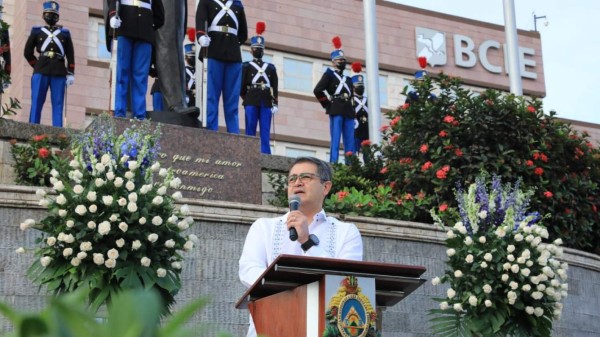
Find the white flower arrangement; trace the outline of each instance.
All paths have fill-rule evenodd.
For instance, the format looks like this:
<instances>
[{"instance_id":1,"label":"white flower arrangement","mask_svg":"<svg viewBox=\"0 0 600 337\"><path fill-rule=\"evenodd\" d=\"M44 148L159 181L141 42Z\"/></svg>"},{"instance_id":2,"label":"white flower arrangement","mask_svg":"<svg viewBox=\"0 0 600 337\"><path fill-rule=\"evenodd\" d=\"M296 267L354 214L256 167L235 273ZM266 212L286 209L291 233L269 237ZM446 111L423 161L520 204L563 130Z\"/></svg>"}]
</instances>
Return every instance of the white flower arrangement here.
<instances>
[{"instance_id":1,"label":"white flower arrangement","mask_svg":"<svg viewBox=\"0 0 600 337\"><path fill-rule=\"evenodd\" d=\"M548 230L540 223L541 217L537 212L527 213L530 193L519 190L519 183L502 185L499 177L493 177L489 192L484 178L480 177L465 192L459 187L456 192L460 218L447 233L446 246L448 268L443 276L432 278L432 284L437 286L446 283L450 286L444 298L436 299L440 302L439 309L430 310L436 317L432 319L434 332L441 335L466 336L550 336L552 331L552 321L561 317L563 299L567 296L567 264L559 260L562 255L561 240L542 243L548 236ZM444 228L439 217L432 210L432 217Z\"/></svg>"},{"instance_id":2,"label":"white flower arrangement","mask_svg":"<svg viewBox=\"0 0 600 337\"><path fill-rule=\"evenodd\" d=\"M122 288L158 288L168 308L174 301L174 296L181 287L180 277L183 257L179 253L183 250L188 251L193 247L196 236L186 237L182 232L193 223L187 205L178 210L174 202L182 195L176 191L172 196L166 191L178 182L171 170L162 168L156 159L160 134L158 129L151 130L149 123L133 126L117 135L111 117L103 116L73 144L72 158L68 172L51 171L51 182L59 195L54 197L39 189L36 193L42 206L48 207L47 217L39 221L27 219L20 226L22 230L36 228L45 234L37 241L40 245L36 250L36 259L27 273L35 283L47 286L47 290L56 294L72 291L79 288L89 288L89 301L94 309L109 301ZM182 221L186 223L185 229L176 224ZM145 225L147 221L153 223L151 227Z\"/></svg>"}]
</instances>

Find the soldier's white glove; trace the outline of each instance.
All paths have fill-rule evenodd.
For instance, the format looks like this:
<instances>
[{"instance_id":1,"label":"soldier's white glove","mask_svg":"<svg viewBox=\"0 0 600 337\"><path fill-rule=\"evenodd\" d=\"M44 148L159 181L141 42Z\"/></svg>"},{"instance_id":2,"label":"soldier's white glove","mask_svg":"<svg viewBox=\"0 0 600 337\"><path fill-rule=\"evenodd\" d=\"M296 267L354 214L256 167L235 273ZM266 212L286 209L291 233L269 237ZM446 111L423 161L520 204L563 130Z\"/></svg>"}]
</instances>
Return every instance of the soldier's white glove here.
<instances>
[{"instance_id":1,"label":"soldier's white glove","mask_svg":"<svg viewBox=\"0 0 600 337\"><path fill-rule=\"evenodd\" d=\"M74 75L67 75L66 78L66 84L67 86L71 86L74 82Z\"/></svg>"},{"instance_id":2,"label":"soldier's white glove","mask_svg":"<svg viewBox=\"0 0 600 337\"><path fill-rule=\"evenodd\" d=\"M277 105L273 105L271 110L272 112L272 114L276 114L279 110Z\"/></svg>"},{"instance_id":3,"label":"soldier's white glove","mask_svg":"<svg viewBox=\"0 0 600 337\"><path fill-rule=\"evenodd\" d=\"M115 16L113 16L110 20L110 27L114 29L120 28L122 21L119 17Z\"/></svg>"},{"instance_id":4,"label":"soldier's white glove","mask_svg":"<svg viewBox=\"0 0 600 337\"><path fill-rule=\"evenodd\" d=\"M209 36L207 35L203 35L198 38L198 42L201 47L208 47L210 44L211 40Z\"/></svg>"}]
</instances>

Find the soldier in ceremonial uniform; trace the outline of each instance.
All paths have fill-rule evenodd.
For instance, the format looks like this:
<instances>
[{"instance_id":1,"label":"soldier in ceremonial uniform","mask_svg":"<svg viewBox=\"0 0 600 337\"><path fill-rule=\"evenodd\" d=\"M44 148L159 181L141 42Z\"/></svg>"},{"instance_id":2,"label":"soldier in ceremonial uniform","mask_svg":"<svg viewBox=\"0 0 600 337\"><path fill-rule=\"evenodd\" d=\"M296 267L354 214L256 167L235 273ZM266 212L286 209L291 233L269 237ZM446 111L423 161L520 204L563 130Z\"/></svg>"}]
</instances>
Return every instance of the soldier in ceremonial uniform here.
<instances>
[{"instance_id":1,"label":"soldier in ceremonial uniform","mask_svg":"<svg viewBox=\"0 0 600 337\"><path fill-rule=\"evenodd\" d=\"M241 74L242 62L240 46L246 41L248 36L246 18L244 8L240 0L204 0L199 2L196 13L196 34L200 47L208 48L207 53L207 100L206 117L208 130L218 130L218 110L221 93L223 96L223 103L227 132L239 135L239 123L238 110L241 81Z\"/></svg>"},{"instance_id":2,"label":"soldier in ceremonial uniform","mask_svg":"<svg viewBox=\"0 0 600 337\"><path fill-rule=\"evenodd\" d=\"M369 140L368 110L368 105L367 98L364 94L365 90L364 81L364 76L361 74L362 66L360 62L355 62L350 66L355 74L352 76L353 90L353 103L355 115L354 148L354 154L359 155L361 148L361 143L365 140ZM366 163L368 160L363 152L363 159Z\"/></svg>"},{"instance_id":3,"label":"soldier in ceremonial uniform","mask_svg":"<svg viewBox=\"0 0 600 337\"><path fill-rule=\"evenodd\" d=\"M11 58L10 43L8 27L5 22L0 19L0 66L4 73L0 79L0 94L4 93L4 89L8 88L10 83L11 65ZM0 4L0 18L2 14L2 7Z\"/></svg>"},{"instance_id":4,"label":"soldier in ceremonial uniform","mask_svg":"<svg viewBox=\"0 0 600 337\"><path fill-rule=\"evenodd\" d=\"M264 39L261 35L265 29L265 22L258 22L256 27L257 35L251 38L251 49L254 60L243 63L242 72L242 82L240 95L242 98L245 111L246 135L255 136L258 123L260 127L261 153L267 154L271 154L270 145L270 128L272 115L278 111L278 79L276 69L274 65L262 60L264 53Z\"/></svg>"},{"instance_id":5,"label":"soldier in ceremonial uniform","mask_svg":"<svg viewBox=\"0 0 600 337\"><path fill-rule=\"evenodd\" d=\"M29 122L36 124L40 123L42 109L49 87L51 92L52 112L52 126L63 127L63 115L66 87L74 84L74 76L75 64L73 44L69 30L56 24L59 20L59 4L55 1L44 1L43 6L43 18L47 25L42 27L38 26L33 27L24 48L24 55L28 62L33 68L33 73L31 81L32 99ZM34 52L38 52L37 58Z\"/></svg>"},{"instance_id":6,"label":"soldier in ceremonial uniform","mask_svg":"<svg viewBox=\"0 0 600 337\"><path fill-rule=\"evenodd\" d=\"M189 43L184 46L186 67L185 65L186 98L187 105L191 107L195 106L196 98L195 68L195 43Z\"/></svg>"},{"instance_id":7,"label":"soldier in ceremonial uniform","mask_svg":"<svg viewBox=\"0 0 600 337\"><path fill-rule=\"evenodd\" d=\"M346 67L346 59L341 48L341 39L337 36L333 38L333 42L335 49L331 54L332 65L334 69L328 68L323 75L321 79L314 88L314 94L321 105L325 108L330 120L330 134L331 138L330 153L330 163L338 163L340 140L343 136L343 142L346 152L354 150L354 119L355 115L352 103L352 79L343 74Z\"/></svg>"},{"instance_id":8,"label":"soldier in ceremonial uniform","mask_svg":"<svg viewBox=\"0 0 600 337\"><path fill-rule=\"evenodd\" d=\"M164 22L164 10L161 0L119 0L118 14L115 0L108 0L109 10L108 15L110 27L116 30L118 44L117 55L117 72L115 106L114 117L126 117L127 99L131 86L131 108L134 118L143 120L146 116L146 96L154 37L154 31L162 26Z\"/></svg>"}]
</instances>

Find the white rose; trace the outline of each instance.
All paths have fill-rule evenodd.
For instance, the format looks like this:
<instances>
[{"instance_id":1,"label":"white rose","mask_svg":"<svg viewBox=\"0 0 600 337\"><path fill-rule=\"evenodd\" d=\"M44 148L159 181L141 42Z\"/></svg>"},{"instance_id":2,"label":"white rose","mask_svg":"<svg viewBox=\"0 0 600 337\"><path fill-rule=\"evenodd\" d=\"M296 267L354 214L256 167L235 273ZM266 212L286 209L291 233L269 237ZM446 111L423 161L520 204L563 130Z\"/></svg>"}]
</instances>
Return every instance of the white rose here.
<instances>
[{"instance_id":1,"label":"white rose","mask_svg":"<svg viewBox=\"0 0 600 337\"><path fill-rule=\"evenodd\" d=\"M182 197L182 193L179 191L177 191L172 194L172 198L176 200L180 200Z\"/></svg>"},{"instance_id":2,"label":"white rose","mask_svg":"<svg viewBox=\"0 0 600 337\"><path fill-rule=\"evenodd\" d=\"M489 262L491 261L493 257L491 253L486 253L483 258L484 258L485 261Z\"/></svg>"},{"instance_id":3,"label":"white rose","mask_svg":"<svg viewBox=\"0 0 600 337\"><path fill-rule=\"evenodd\" d=\"M156 226L160 226L163 222L162 218L159 216L154 216L152 219L152 224L154 224Z\"/></svg>"},{"instance_id":4,"label":"white rose","mask_svg":"<svg viewBox=\"0 0 600 337\"><path fill-rule=\"evenodd\" d=\"M73 187L73 191L74 193L79 195L80 194L84 191L84 188L80 185L78 184Z\"/></svg>"},{"instance_id":5,"label":"white rose","mask_svg":"<svg viewBox=\"0 0 600 337\"><path fill-rule=\"evenodd\" d=\"M189 251L193 249L194 247L194 243L191 241L186 241L186 242L183 247L183 248L185 251Z\"/></svg>"},{"instance_id":6,"label":"white rose","mask_svg":"<svg viewBox=\"0 0 600 337\"><path fill-rule=\"evenodd\" d=\"M50 263L52 260L52 258L48 256L44 256L40 258L40 262L43 267L47 267Z\"/></svg>"},{"instance_id":7,"label":"white rose","mask_svg":"<svg viewBox=\"0 0 600 337\"><path fill-rule=\"evenodd\" d=\"M104 259L103 254L99 253L94 253L93 256L93 262L97 265L103 265L104 263Z\"/></svg>"},{"instance_id":8,"label":"white rose","mask_svg":"<svg viewBox=\"0 0 600 337\"><path fill-rule=\"evenodd\" d=\"M563 240L559 238L560 239L556 239L553 243L555 245L559 246L563 244Z\"/></svg>"},{"instance_id":9,"label":"white rose","mask_svg":"<svg viewBox=\"0 0 600 337\"><path fill-rule=\"evenodd\" d=\"M95 168L97 172L104 172L105 168L105 166L101 163L96 163Z\"/></svg>"},{"instance_id":10,"label":"white rose","mask_svg":"<svg viewBox=\"0 0 600 337\"><path fill-rule=\"evenodd\" d=\"M47 194L47 192L43 189L37 189L36 191L36 195L40 198L42 198L46 196Z\"/></svg>"},{"instance_id":11,"label":"white rose","mask_svg":"<svg viewBox=\"0 0 600 337\"><path fill-rule=\"evenodd\" d=\"M143 195L147 194L152 188L152 186L150 185L143 185L140 189L140 193Z\"/></svg>"},{"instance_id":12,"label":"white rose","mask_svg":"<svg viewBox=\"0 0 600 337\"><path fill-rule=\"evenodd\" d=\"M116 244L118 248L122 248L125 244L125 240L121 238L121 239L116 240Z\"/></svg>"},{"instance_id":13,"label":"white rose","mask_svg":"<svg viewBox=\"0 0 600 337\"><path fill-rule=\"evenodd\" d=\"M160 186L162 187L158 188L157 193L158 195L162 195L161 196L166 194L167 188L164 186Z\"/></svg>"},{"instance_id":14,"label":"white rose","mask_svg":"<svg viewBox=\"0 0 600 337\"><path fill-rule=\"evenodd\" d=\"M66 197L62 194L60 194L56 199L56 203L60 205L64 205L67 201Z\"/></svg>"},{"instance_id":15,"label":"white rose","mask_svg":"<svg viewBox=\"0 0 600 337\"><path fill-rule=\"evenodd\" d=\"M93 191L89 191L86 196L89 201L92 202L96 201L97 197L97 192Z\"/></svg>"},{"instance_id":16,"label":"white rose","mask_svg":"<svg viewBox=\"0 0 600 337\"><path fill-rule=\"evenodd\" d=\"M525 309L526 313L530 315L533 315L534 311L534 308L530 306L527 306Z\"/></svg>"},{"instance_id":17,"label":"white rose","mask_svg":"<svg viewBox=\"0 0 600 337\"><path fill-rule=\"evenodd\" d=\"M49 203L50 202L46 199L42 199L39 201L39 205L43 207L48 207Z\"/></svg>"},{"instance_id":18,"label":"white rose","mask_svg":"<svg viewBox=\"0 0 600 337\"><path fill-rule=\"evenodd\" d=\"M119 228L122 232L126 232L128 229L128 224L124 222L120 222L119 224Z\"/></svg>"},{"instance_id":19,"label":"white rose","mask_svg":"<svg viewBox=\"0 0 600 337\"><path fill-rule=\"evenodd\" d=\"M163 268L158 268L156 272L158 277L161 278L165 277L167 273L167 271Z\"/></svg>"},{"instance_id":20,"label":"white rose","mask_svg":"<svg viewBox=\"0 0 600 337\"><path fill-rule=\"evenodd\" d=\"M509 277L509 276L508 274L504 274L501 276L501 280L504 282L508 281Z\"/></svg>"},{"instance_id":21,"label":"white rose","mask_svg":"<svg viewBox=\"0 0 600 337\"><path fill-rule=\"evenodd\" d=\"M189 207L186 203L185 205L181 206L180 211L181 214L185 216L189 214Z\"/></svg>"},{"instance_id":22,"label":"white rose","mask_svg":"<svg viewBox=\"0 0 600 337\"><path fill-rule=\"evenodd\" d=\"M171 263L171 267L175 269L181 269L182 267L182 266L181 262L177 261L175 261Z\"/></svg>"},{"instance_id":23,"label":"white rose","mask_svg":"<svg viewBox=\"0 0 600 337\"><path fill-rule=\"evenodd\" d=\"M168 248L173 248L175 245L175 241L171 239L170 239L166 241L165 242L165 246Z\"/></svg>"},{"instance_id":24,"label":"white rose","mask_svg":"<svg viewBox=\"0 0 600 337\"><path fill-rule=\"evenodd\" d=\"M57 181L53 186L56 191L60 191L59 192L64 190L64 185L62 181Z\"/></svg>"},{"instance_id":25,"label":"white rose","mask_svg":"<svg viewBox=\"0 0 600 337\"><path fill-rule=\"evenodd\" d=\"M534 310L534 312L535 316L540 317L543 315L544 311L541 307L536 307Z\"/></svg>"},{"instance_id":26,"label":"white rose","mask_svg":"<svg viewBox=\"0 0 600 337\"><path fill-rule=\"evenodd\" d=\"M127 210L132 213L136 212L138 209L137 205L135 203L129 202L127 206Z\"/></svg>"},{"instance_id":27,"label":"white rose","mask_svg":"<svg viewBox=\"0 0 600 337\"><path fill-rule=\"evenodd\" d=\"M20 225L20 229L22 230L26 230L30 228L35 225L35 220L31 219L27 219L22 223Z\"/></svg>"},{"instance_id":28,"label":"white rose","mask_svg":"<svg viewBox=\"0 0 600 337\"><path fill-rule=\"evenodd\" d=\"M503 238L506 234L505 229L500 227L496 229L494 233L500 238Z\"/></svg>"},{"instance_id":29,"label":"white rose","mask_svg":"<svg viewBox=\"0 0 600 337\"><path fill-rule=\"evenodd\" d=\"M446 310L450 307L449 306L448 302L444 301L439 304L441 310Z\"/></svg>"},{"instance_id":30,"label":"white rose","mask_svg":"<svg viewBox=\"0 0 600 337\"><path fill-rule=\"evenodd\" d=\"M103 204L104 203L106 206L110 206L111 205L113 201L113 197L110 195L106 195L102 197Z\"/></svg>"},{"instance_id":31,"label":"white rose","mask_svg":"<svg viewBox=\"0 0 600 337\"><path fill-rule=\"evenodd\" d=\"M484 236L480 236L482 237L479 237L478 241L483 244L486 242L486 237Z\"/></svg>"},{"instance_id":32,"label":"white rose","mask_svg":"<svg viewBox=\"0 0 600 337\"><path fill-rule=\"evenodd\" d=\"M157 196L153 198L152 203L155 205L161 205L163 202L163 198L161 196Z\"/></svg>"},{"instance_id":33,"label":"white rose","mask_svg":"<svg viewBox=\"0 0 600 337\"><path fill-rule=\"evenodd\" d=\"M128 191L131 191L135 189L135 185L132 181L128 181L125 186Z\"/></svg>"},{"instance_id":34,"label":"white rose","mask_svg":"<svg viewBox=\"0 0 600 337\"><path fill-rule=\"evenodd\" d=\"M474 258L472 254L468 254L465 260L468 263L473 263Z\"/></svg>"},{"instance_id":35,"label":"white rose","mask_svg":"<svg viewBox=\"0 0 600 337\"><path fill-rule=\"evenodd\" d=\"M78 215L82 216L87 213L87 208L83 205L78 205L77 207L76 205L75 211Z\"/></svg>"},{"instance_id":36,"label":"white rose","mask_svg":"<svg viewBox=\"0 0 600 337\"><path fill-rule=\"evenodd\" d=\"M82 251L78 253L77 256L78 259L83 260L87 257L87 253Z\"/></svg>"},{"instance_id":37,"label":"white rose","mask_svg":"<svg viewBox=\"0 0 600 337\"><path fill-rule=\"evenodd\" d=\"M118 220L119 216L118 214L113 214L109 217L109 221L112 222L116 222Z\"/></svg>"},{"instance_id":38,"label":"white rose","mask_svg":"<svg viewBox=\"0 0 600 337\"><path fill-rule=\"evenodd\" d=\"M155 233L151 233L153 234L149 234L147 238L149 242L150 241L152 243L156 242L158 239L158 235Z\"/></svg>"},{"instance_id":39,"label":"white rose","mask_svg":"<svg viewBox=\"0 0 600 337\"><path fill-rule=\"evenodd\" d=\"M159 172L159 176L162 177L166 177L168 172L167 169L163 168L161 168Z\"/></svg>"},{"instance_id":40,"label":"white rose","mask_svg":"<svg viewBox=\"0 0 600 337\"><path fill-rule=\"evenodd\" d=\"M484 261L480 264L481 268L482 268L484 269L488 267L488 264Z\"/></svg>"},{"instance_id":41,"label":"white rose","mask_svg":"<svg viewBox=\"0 0 600 337\"><path fill-rule=\"evenodd\" d=\"M547 289L546 288L546 286L544 284L540 284L536 286L537 290L542 292Z\"/></svg>"},{"instance_id":42,"label":"white rose","mask_svg":"<svg viewBox=\"0 0 600 337\"><path fill-rule=\"evenodd\" d=\"M461 270L457 270L454 272L454 276L457 278L461 278L463 275L462 271Z\"/></svg>"},{"instance_id":43,"label":"white rose","mask_svg":"<svg viewBox=\"0 0 600 337\"><path fill-rule=\"evenodd\" d=\"M116 265L116 260L114 259L107 259L105 262L105 266L110 269L114 268Z\"/></svg>"},{"instance_id":44,"label":"white rose","mask_svg":"<svg viewBox=\"0 0 600 337\"><path fill-rule=\"evenodd\" d=\"M98 225L98 233L101 235L105 235L109 233L111 228L111 226L109 222L108 221L104 221Z\"/></svg>"},{"instance_id":45,"label":"white rose","mask_svg":"<svg viewBox=\"0 0 600 337\"><path fill-rule=\"evenodd\" d=\"M492 289L492 288L489 284L485 284L483 287L483 289L484 293L488 294L491 293Z\"/></svg>"},{"instance_id":46,"label":"white rose","mask_svg":"<svg viewBox=\"0 0 600 337\"><path fill-rule=\"evenodd\" d=\"M189 228L189 224L185 221L180 221L179 223L178 221L177 227L181 230L185 230Z\"/></svg>"},{"instance_id":47,"label":"white rose","mask_svg":"<svg viewBox=\"0 0 600 337\"><path fill-rule=\"evenodd\" d=\"M462 304L460 303L456 303L453 305L453 309L458 312L463 311Z\"/></svg>"},{"instance_id":48,"label":"white rose","mask_svg":"<svg viewBox=\"0 0 600 337\"><path fill-rule=\"evenodd\" d=\"M518 287L519 286L517 282L513 281L512 280L509 284L509 287L514 290L516 290Z\"/></svg>"},{"instance_id":49,"label":"white rose","mask_svg":"<svg viewBox=\"0 0 600 337\"><path fill-rule=\"evenodd\" d=\"M140 241L138 240L136 240L132 242L132 250L138 250L142 245Z\"/></svg>"},{"instance_id":50,"label":"white rose","mask_svg":"<svg viewBox=\"0 0 600 337\"><path fill-rule=\"evenodd\" d=\"M111 249L107 252L107 256L111 259L117 259L119 255L118 249L117 251L115 248Z\"/></svg>"},{"instance_id":51,"label":"white rose","mask_svg":"<svg viewBox=\"0 0 600 337\"><path fill-rule=\"evenodd\" d=\"M114 172L110 171L108 173L107 171L106 177L109 181L113 181L111 180L115 179L115 175Z\"/></svg>"},{"instance_id":52,"label":"white rose","mask_svg":"<svg viewBox=\"0 0 600 337\"><path fill-rule=\"evenodd\" d=\"M448 289L447 290L447 297L450 299L454 298L456 294L456 291L454 289L450 288Z\"/></svg>"},{"instance_id":53,"label":"white rose","mask_svg":"<svg viewBox=\"0 0 600 337\"><path fill-rule=\"evenodd\" d=\"M64 257L67 257L73 254L73 249L69 247L67 248L65 248L62 253Z\"/></svg>"},{"instance_id":54,"label":"white rose","mask_svg":"<svg viewBox=\"0 0 600 337\"><path fill-rule=\"evenodd\" d=\"M526 242L532 242L534 238L534 236L530 234L526 236L525 239Z\"/></svg>"},{"instance_id":55,"label":"white rose","mask_svg":"<svg viewBox=\"0 0 600 337\"><path fill-rule=\"evenodd\" d=\"M543 293L539 291L535 291L530 295L536 300L538 300L542 298L543 297Z\"/></svg>"},{"instance_id":56,"label":"white rose","mask_svg":"<svg viewBox=\"0 0 600 337\"><path fill-rule=\"evenodd\" d=\"M123 178L119 177L117 177L114 181L115 188L116 187L120 187L122 186L124 182Z\"/></svg>"},{"instance_id":57,"label":"white rose","mask_svg":"<svg viewBox=\"0 0 600 337\"><path fill-rule=\"evenodd\" d=\"M505 270L505 271L510 269L511 268L511 264L507 262L503 264L503 270Z\"/></svg>"},{"instance_id":58,"label":"white rose","mask_svg":"<svg viewBox=\"0 0 600 337\"><path fill-rule=\"evenodd\" d=\"M90 221L87 223L87 227L92 230L96 228L96 223L94 221Z\"/></svg>"},{"instance_id":59,"label":"white rose","mask_svg":"<svg viewBox=\"0 0 600 337\"><path fill-rule=\"evenodd\" d=\"M518 233L514 236L515 241L519 242L523 240L524 239L522 234Z\"/></svg>"},{"instance_id":60,"label":"white rose","mask_svg":"<svg viewBox=\"0 0 600 337\"><path fill-rule=\"evenodd\" d=\"M188 239L192 241L192 242L196 242L198 241L198 237L194 234L190 234L188 237Z\"/></svg>"},{"instance_id":61,"label":"white rose","mask_svg":"<svg viewBox=\"0 0 600 337\"><path fill-rule=\"evenodd\" d=\"M127 200L125 198L121 197L118 201L118 203L117 201L118 205L123 207L124 206L127 204Z\"/></svg>"},{"instance_id":62,"label":"white rose","mask_svg":"<svg viewBox=\"0 0 600 337\"><path fill-rule=\"evenodd\" d=\"M79 167L79 163L75 160L71 160L69 163L69 165L70 167L75 169Z\"/></svg>"},{"instance_id":63,"label":"white rose","mask_svg":"<svg viewBox=\"0 0 600 337\"><path fill-rule=\"evenodd\" d=\"M59 209L58 214L61 217L65 217L67 215L67 211L63 209Z\"/></svg>"},{"instance_id":64,"label":"white rose","mask_svg":"<svg viewBox=\"0 0 600 337\"><path fill-rule=\"evenodd\" d=\"M110 155L105 153L105 154L102 155L101 159L101 163L106 166L107 166L111 163L111 159Z\"/></svg>"},{"instance_id":65,"label":"white rose","mask_svg":"<svg viewBox=\"0 0 600 337\"><path fill-rule=\"evenodd\" d=\"M80 245L80 250L83 251L88 251L92 250L92 243L88 241L84 242L83 241Z\"/></svg>"},{"instance_id":66,"label":"white rose","mask_svg":"<svg viewBox=\"0 0 600 337\"><path fill-rule=\"evenodd\" d=\"M65 235L63 232L60 232L57 237L58 241L64 241Z\"/></svg>"},{"instance_id":67,"label":"white rose","mask_svg":"<svg viewBox=\"0 0 600 337\"><path fill-rule=\"evenodd\" d=\"M137 202L138 198L138 196L136 192L133 192L128 195L128 200L131 202Z\"/></svg>"},{"instance_id":68,"label":"white rose","mask_svg":"<svg viewBox=\"0 0 600 337\"><path fill-rule=\"evenodd\" d=\"M146 267L150 266L151 262L151 261L152 260L147 257L143 257L140 262L142 266Z\"/></svg>"},{"instance_id":69,"label":"white rose","mask_svg":"<svg viewBox=\"0 0 600 337\"><path fill-rule=\"evenodd\" d=\"M95 181L95 186L98 187L102 187L105 183L105 181L104 180L100 178L96 178Z\"/></svg>"},{"instance_id":70,"label":"white rose","mask_svg":"<svg viewBox=\"0 0 600 337\"><path fill-rule=\"evenodd\" d=\"M472 306L476 306L477 304L477 300L476 296L470 296L468 300L469 304Z\"/></svg>"},{"instance_id":71,"label":"white rose","mask_svg":"<svg viewBox=\"0 0 600 337\"><path fill-rule=\"evenodd\" d=\"M69 228L73 228L75 224L73 220L69 220L67 221L66 222L66 226Z\"/></svg>"},{"instance_id":72,"label":"white rose","mask_svg":"<svg viewBox=\"0 0 600 337\"><path fill-rule=\"evenodd\" d=\"M93 205L90 205L88 209L90 213L96 213L97 211L97 206L95 204L91 204Z\"/></svg>"},{"instance_id":73,"label":"white rose","mask_svg":"<svg viewBox=\"0 0 600 337\"><path fill-rule=\"evenodd\" d=\"M181 183L181 179L177 177L172 180L169 185L171 186L169 187L176 189L180 187Z\"/></svg>"},{"instance_id":74,"label":"white rose","mask_svg":"<svg viewBox=\"0 0 600 337\"><path fill-rule=\"evenodd\" d=\"M177 222L178 218L176 215L172 215L168 218L167 222L173 224L175 224Z\"/></svg>"},{"instance_id":75,"label":"white rose","mask_svg":"<svg viewBox=\"0 0 600 337\"><path fill-rule=\"evenodd\" d=\"M432 280L432 285L439 285L441 282L440 278L438 277L434 277Z\"/></svg>"},{"instance_id":76,"label":"white rose","mask_svg":"<svg viewBox=\"0 0 600 337\"><path fill-rule=\"evenodd\" d=\"M81 261L79 258L73 258L71 261L71 265L75 266L76 267L80 265Z\"/></svg>"},{"instance_id":77,"label":"white rose","mask_svg":"<svg viewBox=\"0 0 600 337\"><path fill-rule=\"evenodd\" d=\"M56 242L57 241L55 237L51 236L52 237L48 237L46 241L47 245L52 246L54 246Z\"/></svg>"},{"instance_id":78,"label":"white rose","mask_svg":"<svg viewBox=\"0 0 600 337\"><path fill-rule=\"evenodd\" d=\"M514 252L515 248L515 246L513 245L508 245L507 248L507 252L510 253Z\"/></svg>"},{"instance_id":79,"label":"white rose","mask_svg":"<svg viewBox=\"0 0 600 337\"><path fill-rule=\"evenodd\" d=\"M148 220L144 217L142 217L137 221L142 225L144 225L147 221Z\"/></svg>"},{"instance_id":80,"label":"white rose","mask_svg":"<svg viewBox=\"0 0 600 337\"><path fill-rule=\"evenodd\" d=\"M514 273L518 273L520 269L518 264L513 264L510 269L512 269L510 270Z\"/></svg>"},{"instance_id":81,"label":"white rose","mask_svg":"<svg viewBox=\"0 0 600 337\"><path fill-rule=\"evenodd\" d=\"M530 274L530 269L526 268L522 268L524 269L521 269L521 273L523 276L528 277Z\"/></svg>"},{"instance_id":82,"label":"white rose","mask_svg":"<svg viewBox=\"0 0 600 337\"><path fill-rule=\"evenodd\" d=\"M71 234L69 234L64 236L64 242L69 243L73 243L75 240L74 236Z\"/></svg>"},{"instance_id":83,"label":"white rose","mask_svg":"<svg viewBox=\"0 0 600 337\"><path fill-rule=\"evenodd\" d=\"M153 172L155 172L159 170L160 168L160 164L159 162L155 162L150 168Z\"/></svg>"},{"instance_id":84,"label":"white rose","mask_svg":"<svg viewBox=\"0 0 600 337\"><path fill-rule=\"evenodd\" d=\"M488 307L488 308L492 306L492 302L489 300L485 300L485 302L484 302L486 307Z\"/></svg>"},{"instance_id":85,"label":"white rose","mask_svg":"<svg viewBox=\"0 0 600 337\"><path fill-rule=\"evenodd\" d=\"M446 252L449 257L453 256L453 254L454 256L456 252L455 249L451 248L446 251L448 252Z\"/></svg>"},{"instance_id":86,"label":"white rose","mask_svg":"<svg viewBox=\"0 0 600 337\"><path fill-rule=\"evenodd\" d=\"M16 253L19 254L26 252L24 251L26 250L22 247L20 247L16 249Z\"/></svg>"},{"instance_id":87,"label":"white rose","mask_svg":"<svg viewBox=\"0 0 600 337\"><path fill-rule=\"evenodd\" d=\"M185 218L185 220L189 225L190 223L190 225L194 223L194 221L193 217L189 216Z\"/></svg>"},{"instance_id":88,"label":"white rose","mask_svg":"<svg viewBox=\"0 0 600 337\"><path fill-rule=\"evenodd\" d=\"M128 167L130 171L134 171L135 170L139 167L137 161L129 161L128 163Z\"/></svg>"},{"instance_id":89,"label":"white rose","mask_svg":"<svg viewBox=\"0 0 600 337\"><path fill-rule=\"evenodd\" d=\"M133 179L135 175L133 172L129 171L127 171L124 175L125 178L129 180Z\"/></svg>"}]
</instances>

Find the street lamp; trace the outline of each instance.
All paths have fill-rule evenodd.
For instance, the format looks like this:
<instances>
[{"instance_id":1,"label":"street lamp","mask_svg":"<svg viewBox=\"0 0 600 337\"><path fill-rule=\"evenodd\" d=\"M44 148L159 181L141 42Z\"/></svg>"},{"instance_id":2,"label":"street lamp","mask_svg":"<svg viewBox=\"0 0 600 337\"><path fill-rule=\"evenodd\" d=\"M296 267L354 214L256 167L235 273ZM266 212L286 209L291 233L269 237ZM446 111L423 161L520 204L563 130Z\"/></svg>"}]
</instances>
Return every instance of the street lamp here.
<instances>
[{"instance_id":1,"label":"street lamp","mask_svg":"<svg viewBox=\"0 0 600 337\"><path fill-rule=\"evenodd\" d=\"M534 29L537 33L537 20L542 19L544 19L544 26L548 26L549 22L547 20L546 16L537 16L536 17L535 12L533 12L534 24Z\"/></svg>"}]
</instances>

